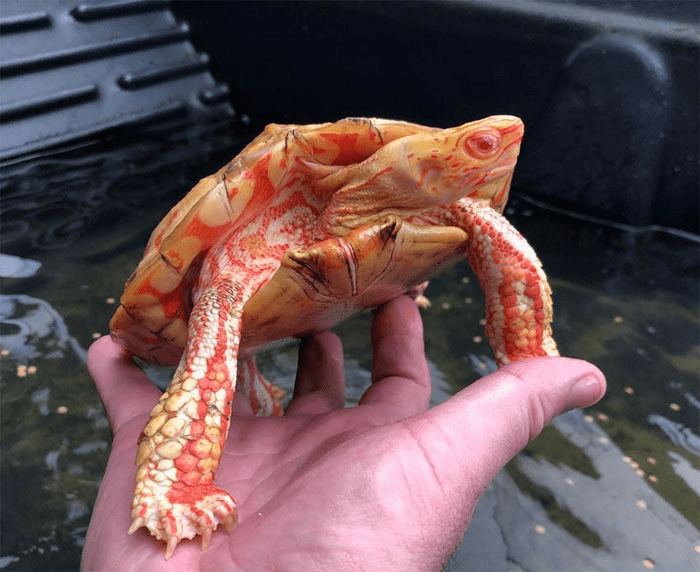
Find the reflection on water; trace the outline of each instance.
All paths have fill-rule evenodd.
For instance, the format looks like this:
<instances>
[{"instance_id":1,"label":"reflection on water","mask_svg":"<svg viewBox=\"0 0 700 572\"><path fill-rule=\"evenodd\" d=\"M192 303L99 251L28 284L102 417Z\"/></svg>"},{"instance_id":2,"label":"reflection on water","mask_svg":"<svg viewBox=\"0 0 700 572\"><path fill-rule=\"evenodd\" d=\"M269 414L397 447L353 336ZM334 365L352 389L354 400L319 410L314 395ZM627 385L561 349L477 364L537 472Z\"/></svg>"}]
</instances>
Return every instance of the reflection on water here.
<instances>
[{"instance_id":1,"label":"reflection on water","mask_svg":"<svg viewBox=\"0 0 700 572\"><path fill-rule=\"evenodd\" d=\"M690 428L684 426L680 423L676 423L661 415L655 414L650 414L648 418L649 423L653 425L657 425L671 440L675 444L681 446L693 455L700 456L700 439L697 435L693 434ZM697 399L696 401L689 392L686 395L691 405L697 407Z\"/></svg>"},{"instance_id":2,"label":"reflection on water","mask_svg":"<svg viewBox=\"0 0 700 572\"><path fill-rule=\"evenodd\" d=\"M610 389L604 401L584 412L573 411L559 418L495 479L478 506L472 526L449 564L448 570L693 569L699 563L698 480L698 371L700 367L698 304L698 241L692 237L655 230L636 232L570 217L515 198L506 213L539 252L554 288L555 335L562 353L591 360L607 374ZM199 144L183 139L167 145L190 157L159 156L157 140L143 141L136 158L125 159L104 150L18 169L18 176L5 178L12 209L2 211L3 223L32 212L27 228L14 225L2 250L35 263L2 258L0 320L2 444L0 463L3 507L0 570L76 570L90 512L109 453L110 435L103 409L84 367L85 350L97 335L104 334L125 280L140 257L150 231L169 206L199 178L222 165L241 144L220 131ZM463 263L435 278L428 290L433 306L423 313L434 390L433 401L437 403L495 367L480 322L484 312L481 294L468 266ZM369 315L362 315L337 327L345 346L349 402L355 402L369 382ZM259 355L262 372L289 389L294 382L295 344L283 344ZM46 175L68 169L58 180L69 192L47 192L38 202Z\"/></svg>"},{"instance_id":3,"label":"reflection on water","mask_svg":"<svg viewBox=\"0 0 700 572\"><path fill-rule=\"evenodd\" d=\"M56 359L64 358L67 350L71 350L84 362L87 353L69 333L62 316L44 300L21 294L7 295L0 294L0 318L2 326L0 330L0 347L15 359L31 360L35 358Z\"/></svg>"}]
</instances>

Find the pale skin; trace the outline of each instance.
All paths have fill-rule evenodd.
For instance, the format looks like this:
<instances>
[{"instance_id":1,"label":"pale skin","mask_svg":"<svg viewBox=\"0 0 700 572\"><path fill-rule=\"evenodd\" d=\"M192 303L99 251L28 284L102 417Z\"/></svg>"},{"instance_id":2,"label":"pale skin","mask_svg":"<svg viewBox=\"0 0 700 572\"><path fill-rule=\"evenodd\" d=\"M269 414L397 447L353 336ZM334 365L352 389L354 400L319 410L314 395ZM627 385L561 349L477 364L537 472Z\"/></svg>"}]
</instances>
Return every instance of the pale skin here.
<instances>
[{"instance_id":1,"label":"pale skin","mask_svg":"<svg viewBox=\"0 0 700 572\"><path fill-rule=\"evenodd\" d=\"M357 407L345 408L341 341L329 331L302 339L294 397L282 418L255 418L246 399L235 397L228 440L216 478L222 487L236 492L239 521L232 534L217 530L203 553L199 541L182 541L170 560L163 559L163 545L142 529L127 536L133 487L133 462L139 435L160 392L109 337L100 338L90 349L87 364L106 409L115 440L89 528L81 566L84 570L166 570L305 571L351 570L423 571L440 570L464 534L479 496L503 465L542 430L543 426L567 409L588 406L599 400L605 392L605 377L594 365L580 360L557 357L534 358L510 364L468 386L441 405L429 409L430 383L424 351L422 324L417 306L405 295L378 308L372 324L373 381Z\"/></svg>"}]
</instances>

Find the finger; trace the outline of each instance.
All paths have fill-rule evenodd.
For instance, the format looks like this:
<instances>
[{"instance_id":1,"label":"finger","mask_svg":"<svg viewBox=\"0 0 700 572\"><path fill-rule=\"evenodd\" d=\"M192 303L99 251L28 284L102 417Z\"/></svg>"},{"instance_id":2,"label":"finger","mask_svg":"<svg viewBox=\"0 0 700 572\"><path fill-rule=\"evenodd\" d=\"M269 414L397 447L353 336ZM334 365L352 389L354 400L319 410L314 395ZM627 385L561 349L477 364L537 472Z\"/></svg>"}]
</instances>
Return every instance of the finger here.
<instances>
[{"instance_id":1,"label":"finger","mask_svg":"<svg viewBox=\"0 0 700 572\"><path fill-rule=\"evenodd\" d=\"M504 366L496 372L477 381L419 419L408 420L416 425L414 429L429 450L434 452L433 462L437 472L456 476L461 471L458 477L483 490L501 468L555 417L567 409L592 405L602 397L605 391L605 378L598 368L582 360L556 357L544 357L520 361Z\"/></svg>"},{"instance_id":2,"label":"finger","mask_svg":"<svg viewBox=\"0 0 700 572\"><path fill-rule=\"evenodd\" d=\"M407 296L401 296L381 306L375 311L372 326L373 359L372 364L372 384L360 400L360 404L379 404L392 407L400 417L406 417L426 410L429 405L431 388L428 367L425 355L422 322L418 308L414 301Z\"/></svg>"},{"instance_id":3,"label":"finger","mask_svg":"<svg viewBox=\"0 0 700 572\"><path fill-rule=\"evenodd\" d=\"M301 340L299 351L299 360L293 397L286 410L285 415L306 415L323 413L335 409L343 408L345 401L345 395L342 345L338 336L330 332L325 332L306 337Z\"/></svg>"},{"instance_id":4,"label":"finger","mask_svg":"<svg viewBox=\"0 0 700 572\"><path fill-rule=\"evenodd\" d=\"M88 352L87 361L88 370L95 383L98 392L107 412L109 424L115 434L126 421L140 414L149 413L157 401L161 394L160 390L152 383L148 377L133 361L129 353L109 336L103 336L91 345Z\"/></svg>"}]
</instances>

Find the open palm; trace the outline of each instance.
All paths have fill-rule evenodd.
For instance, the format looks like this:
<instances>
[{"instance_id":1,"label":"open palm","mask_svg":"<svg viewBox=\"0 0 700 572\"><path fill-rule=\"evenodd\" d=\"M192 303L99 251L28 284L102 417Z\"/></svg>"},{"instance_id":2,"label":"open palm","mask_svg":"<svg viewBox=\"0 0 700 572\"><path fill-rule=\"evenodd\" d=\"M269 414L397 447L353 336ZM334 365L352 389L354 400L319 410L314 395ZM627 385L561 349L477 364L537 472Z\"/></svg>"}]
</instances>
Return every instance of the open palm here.
<instances>
[{"instance_id":1,"label":"open palm","mask_svg":"<svg viewBox=\"0 0 700 572\"><path fill-rule=\"evenodd\" d=\"M430 382L424 354L421 320L413 300L403 296L377 309L372 326L373 354L373 381L357 407L344 409L342 348L336 335L327 332L302 340L294 397L282 418L255 418L245 400L235 398L228 441L217 474L217 483L236 497L239 522L231 535L218 530L204 553L196 541L182 541L169 561L164 560L165 544L152 538L143 528L129 537L130 503L134 482L136 442L160 392L108 336L97 341L90 350L87 363L107 410L115 440L89 528L83 558L84 570L238 570L243 571L438 570L460 541L479 496L501 467L554 417L567 408L590 405L603 395L605 384L602 374L590 363L564 358L538 358L512 364L478 381L439 406L429 410Z\"/></svg>"}]
</instances>

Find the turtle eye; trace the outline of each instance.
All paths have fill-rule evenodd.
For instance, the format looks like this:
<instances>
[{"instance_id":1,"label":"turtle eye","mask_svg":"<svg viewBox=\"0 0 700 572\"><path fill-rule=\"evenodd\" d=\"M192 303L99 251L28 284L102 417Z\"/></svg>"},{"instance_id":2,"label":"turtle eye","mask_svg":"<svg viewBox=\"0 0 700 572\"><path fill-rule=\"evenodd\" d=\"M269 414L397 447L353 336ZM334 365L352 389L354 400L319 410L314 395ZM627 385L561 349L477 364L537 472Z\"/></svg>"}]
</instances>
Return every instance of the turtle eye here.
<instances>
[{"instance_id":1,"label":"turtle eye","mask_svg":"<svg viewBox=\"0 0 700 572\"><path fill-rule=\"evenodd\" d=\"M469 154L479 159L485 159L494 155L500 150L501 142L501 138L500 134L497 130L491 129L477 132L469 137L466 142L466 147Z\"/></svg>"}]
</instances>

